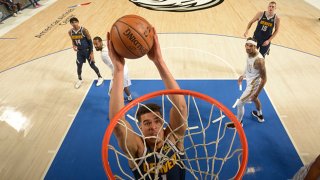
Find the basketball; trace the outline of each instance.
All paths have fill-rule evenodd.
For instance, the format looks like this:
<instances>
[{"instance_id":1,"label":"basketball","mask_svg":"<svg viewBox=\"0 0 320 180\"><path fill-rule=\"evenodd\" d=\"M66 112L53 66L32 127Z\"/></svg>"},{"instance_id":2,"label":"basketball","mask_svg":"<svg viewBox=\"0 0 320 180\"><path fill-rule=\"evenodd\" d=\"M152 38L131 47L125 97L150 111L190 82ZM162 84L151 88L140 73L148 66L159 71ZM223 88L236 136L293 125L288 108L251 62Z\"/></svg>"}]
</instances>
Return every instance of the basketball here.
<instances>
[{"instance_id":1,"label":"basketball","mask_svg":"<svg viewBox=\"0 0 320 180\"><path fill-rule=\"evenodd\" d=\"M149 52L153 45L153 38L154 32L151 25L148 21L141 17L136 15L127 15L118 19L112 26L110 33L110 37L114 47L115 51L120 55L126 58L131 59L135 59L139 58L143 56Z\"/></svg>"}]
</instances>

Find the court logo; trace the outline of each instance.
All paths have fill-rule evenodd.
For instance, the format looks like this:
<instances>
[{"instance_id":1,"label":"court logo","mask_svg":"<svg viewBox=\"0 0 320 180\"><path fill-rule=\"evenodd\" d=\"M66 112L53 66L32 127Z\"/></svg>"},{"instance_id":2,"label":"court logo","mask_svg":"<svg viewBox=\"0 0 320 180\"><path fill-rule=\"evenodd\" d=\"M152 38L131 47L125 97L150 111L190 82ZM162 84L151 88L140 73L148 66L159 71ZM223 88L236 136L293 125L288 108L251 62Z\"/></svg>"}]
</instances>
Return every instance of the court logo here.
<instances>
[{"instance_id":1,"label":"court logo","mask_svg":"<svg viewBox=\"0 0 320 180\"><path fill-rule=\"evenodd\" d=\"M186 12L195 11L199 10L206 9L216 6L222 3L225 0L128 0L131 2L137 5L138 6L152 10L159 11L180 12Z\"/></svg>"}]
</instances>

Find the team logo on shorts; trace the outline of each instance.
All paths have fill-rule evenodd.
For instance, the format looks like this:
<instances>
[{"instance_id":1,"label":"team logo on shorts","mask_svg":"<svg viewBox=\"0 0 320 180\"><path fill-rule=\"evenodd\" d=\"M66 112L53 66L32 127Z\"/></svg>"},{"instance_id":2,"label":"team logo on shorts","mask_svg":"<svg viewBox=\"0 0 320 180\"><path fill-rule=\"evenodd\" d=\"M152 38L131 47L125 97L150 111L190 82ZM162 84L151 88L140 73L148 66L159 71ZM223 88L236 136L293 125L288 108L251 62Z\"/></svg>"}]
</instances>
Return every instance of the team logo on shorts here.
<instances>
[{"instance_id":1,"label":"team logo on shorts","mask_svg":"<svg viewBox=\"0 0 320 180\"><path fill-rule=\"evenodd\" d=\"M222 3L225 0L128 0L131 2L137 5L138 6L153 10L159 11L180 12L184 12L195 11L199 10L206 9L216 6Z\"/></svg>"}]
</instances>

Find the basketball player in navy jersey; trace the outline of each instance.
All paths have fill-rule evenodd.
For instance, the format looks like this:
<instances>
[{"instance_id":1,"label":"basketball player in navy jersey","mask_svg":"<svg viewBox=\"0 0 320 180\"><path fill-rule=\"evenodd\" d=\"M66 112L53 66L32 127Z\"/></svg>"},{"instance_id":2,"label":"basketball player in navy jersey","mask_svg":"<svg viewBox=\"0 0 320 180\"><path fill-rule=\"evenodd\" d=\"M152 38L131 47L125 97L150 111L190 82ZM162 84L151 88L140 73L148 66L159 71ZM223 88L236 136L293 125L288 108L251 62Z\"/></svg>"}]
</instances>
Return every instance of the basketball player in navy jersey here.
<instances>
[{"instance_id":1,"label":"basketball player in navy jersey","mask_svg":"<svg viewBox=\"0 0 320 180\"><path fill-rule=\"evenodd\" d=\"M72 41L73 48L77 53L77 58L76 62L77 66L78 81L75 85L76 90L77 89L81 86L82 82L82 78L81 76L83 63L85 63L87 59L90 66L93 70L94 70L98 77L98 82L97 80L96 86L100 86L103 82L103 78L100 74L99 70L95 65L93 50L93 45L91 37L87 29L83 27L79 26L79 21L76 17L72 17L70 20L70 24L72 25L72 29L70 29L68 33Z\"/></svg>"},{"instance_id":2,"label":"basketball player in navy jersey","mask_svg":"<svg viewBox=\"0 0 320 180\"><path fill-rule=\"evenodd\" d=\"M115 127L113 132L117 139L119 146L127 156L139 160L129 161L129 165L136 179L142 178L143 179L155 179L155 169L157 169L159 179L169 179L176 180L185 179L185 169L183 169L183 162L178 160L185 158L183 139L186 129L187 108L184 96L180 95L170 95L170 98L176 106L178 108L171 108L170 113L170 118L169 127L163 128L163 121L161 111L159 106L155 104L147 104L148 108L140 107L137 113L137 119L139 120L141 132L143 133L143 138L129 131L127 132L126 127L132 129L132 126L123 117ZM108 32L108 45L109 55L114 66L114 72L112 88L109 105L109 118L112 119L120 109L124 107L123 90L124 68L125 60L116 53L110 40ZM154 44L152 48L148 53L148 57L155 65L165 85L166 89L180 89L178 84L170 72L164 60L163 60L156 32L154 32ZM152 153L157 151L159 154ZM139 167L135 166L136 163Z\"/></svg>"},{"instance_id":3,"label":"basketball player in navy jersey","mask_svg":"<svg viewBox=\"0 0 320 180\"><path fill-rule=\"evenodd\" d=\"M262 55L264 57L269 54L271 42L272 40L277 34L279 30L280 24L280 18L275 14L276 6L276 2L273 1L269 3L268 7L268 11L258 12L249 23L248 22L247 28L244 34L244 38L248 36L248 32L250 28L254 22L258 21L257 25L253 38L257 40L257 47ZM273 31L274 28L274 33Z\"/></svg>"},{"instance_id":4,"label":"basketball player in navy jersey","mask_svg":"<svg viewBox=\"0 0 320 180\"><path fill-rule=\"evenodd\" d=\"M242 125L242 119L244 115L244 105L252 100L254 102L257 109L257 111L252 111L252 115L255 116L260 123L264 122L264 118L262 114L261 101L257 98L263 88L267 80L266 70L265 65L264 59L257 49L257 42L252 38L248 38L245 45L245 48L248 55L246 68L244 73L237 79L240 86L244 78L246 78L247 84L246 88L239 100L237 104L237 118ZM235 127L233 123L227 123L227 128L233 128Z\"/></svg>"}]
</instances>

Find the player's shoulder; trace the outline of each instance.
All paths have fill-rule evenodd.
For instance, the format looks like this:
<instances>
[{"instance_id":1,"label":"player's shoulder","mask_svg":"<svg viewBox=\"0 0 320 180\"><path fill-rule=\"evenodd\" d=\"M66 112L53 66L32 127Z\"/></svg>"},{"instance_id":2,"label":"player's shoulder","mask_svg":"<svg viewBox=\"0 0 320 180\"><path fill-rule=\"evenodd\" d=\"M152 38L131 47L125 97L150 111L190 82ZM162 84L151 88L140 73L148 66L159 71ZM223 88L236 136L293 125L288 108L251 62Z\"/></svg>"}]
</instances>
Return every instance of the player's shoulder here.
<instances>
[{"instance_id":1,"label":"player's shoulder","mask_svg":"<svg viewBox=\"0 0 320 180\"><path fill-rule=\"evenodd\" d=\"M259 58L258 56L255 62L256 65L260 66L260 67L265 65L265 59L264 58L259 56Z\"/></svg>"},{"instance_id":2,"label":"player's shoulder","mask_svg":"<svg viewBox=\"0 0 320 180\"><path fill-rule=\"evenodd\" d=\"M101 49L101 53L109 55L108 54L108 47L107 46L103 46L102 51Z\"/></svg>"},{"instance_id":3,"label":"player's shoulder","mask_svg":"<svg viewBox=\"0 0 320 180\"><path fill-rule=\"evenodd\" d=\"M82 27L82 31L87 32L88 32L88 29L82 26L81 29Z\"/></svg>"},{"instance_id":4,"label":"player's shoulder","mask_svg":"<svg viewBox=\"0 0 320 180\"><path fill-rule=\"evenodd\" d=\"M265 12L266 11L258 11L256 15L256 16L260 16L259 17L263 15Z\"/></svg>"}]
</instances>

